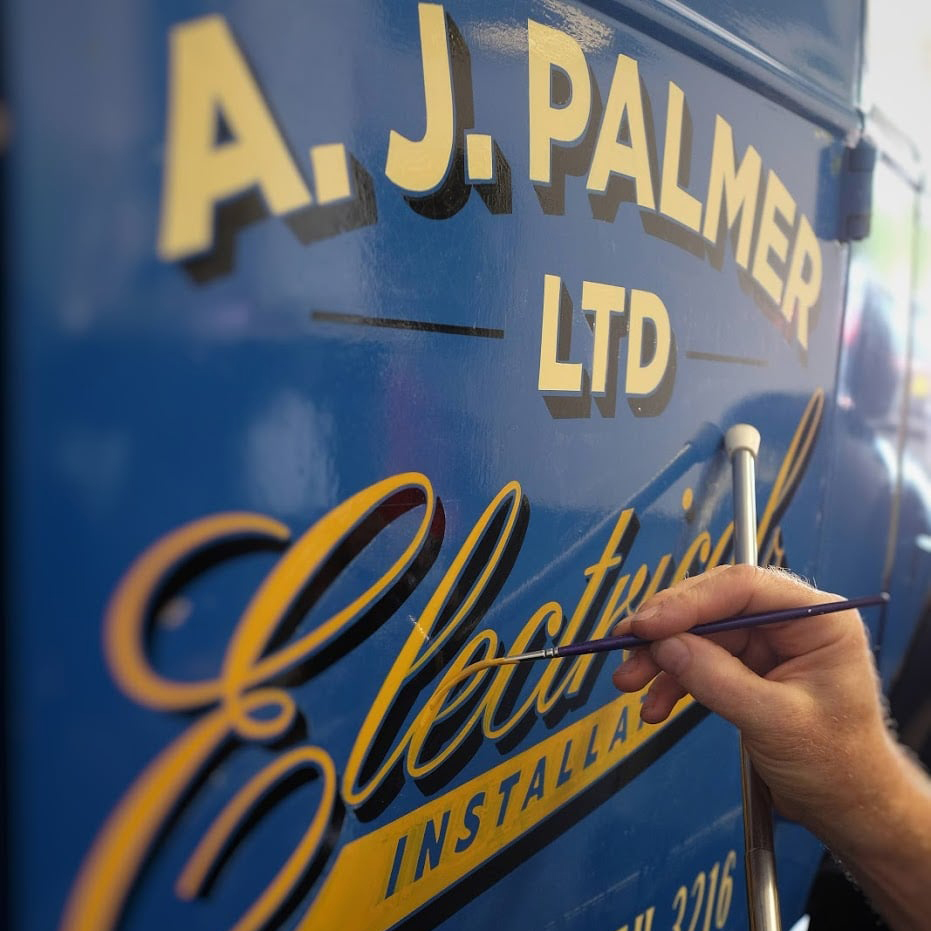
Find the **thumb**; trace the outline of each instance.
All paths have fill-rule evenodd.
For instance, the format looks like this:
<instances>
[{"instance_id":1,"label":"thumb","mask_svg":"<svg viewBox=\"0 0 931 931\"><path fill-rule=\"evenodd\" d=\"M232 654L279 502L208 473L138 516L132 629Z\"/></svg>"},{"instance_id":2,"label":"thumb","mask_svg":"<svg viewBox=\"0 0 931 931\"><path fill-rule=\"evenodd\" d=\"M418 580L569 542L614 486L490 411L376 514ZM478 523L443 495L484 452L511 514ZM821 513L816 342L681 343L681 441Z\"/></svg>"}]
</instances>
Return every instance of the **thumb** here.
<instances>
[{"instance_id":1,"label":"thumb","mask_svg":"<svg viewBox=\"0 0 931 931\"><path fill-rule=\"evenodd\" d=\"M650 648L654 660L661 669L673 678L701 704L730 721L742 731L758 732L783 714L787 700L784 686L761 677L750 669L739 659L711 640L688 633L683 633L653 643Z\"/></svg>"}]
</instances>

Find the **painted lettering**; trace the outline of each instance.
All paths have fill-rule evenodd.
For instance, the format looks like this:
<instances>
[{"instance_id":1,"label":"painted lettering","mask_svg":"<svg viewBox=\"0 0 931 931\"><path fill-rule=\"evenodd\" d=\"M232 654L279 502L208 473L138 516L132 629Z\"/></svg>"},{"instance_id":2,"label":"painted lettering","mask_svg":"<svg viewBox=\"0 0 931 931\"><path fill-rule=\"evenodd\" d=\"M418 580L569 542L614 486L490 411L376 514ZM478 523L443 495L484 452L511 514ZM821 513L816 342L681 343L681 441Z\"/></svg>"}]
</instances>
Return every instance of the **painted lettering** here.
<instances>
[{"instance_id":1,"label":"painted lettering","mask_svg":"<svg viewBox=\"0 0 931 931\"><path fill-rule=\"evenodd\" d=\"M735 264L746 270L748 266L762 164L761 156L752 145L747 147L739 167L735 168L733 134L731 126L722 116L716 115L703 230L703 238L714 244L718 243L722 205L725 210L725 229L730 230L739 221L738 237L735 253Z\"/></svg>"},{"instance_id":2,"label":"painted lettering","mask_svg":"<svg viewBox=\"0 0 931 931\"><path fill-rule=\"evenodd\" d=\"M780 220L790 226L794 223L796 211L795 201L775 172L771 169L768 174L753 263L752 276L777 306L781 304L783 285L780 270L774 269L770 261L770 254L774 255L783 266L786 260L789 244L788 237L780 224Z\"/></svg>"},{"instance_id":3,"label":"painted lettering","mask_svg":"<svg viewBox=\"0 0 931 931\"><path fill-rule=\"evenodd\" d=\"M632 288L628 297L629 315L625 391L629 397L649 397L657 392L669 371L673 345L672 331L668 312L662 300L654 293ZM544 278L544 290L541 333L541 344L538 389L546 395L583 395L586 371L581 362L571 362L561 359L571 348L571 302L559 276L547 274ZM625 312L626 289L620 286L590 281L582 281L582 310L592 314L593 350L591 393L597 396L613 393L615 386L608 384L608 374L612 369L610 354L612 321Z\"/></svg>"},{"instance_id":4,"label":"painted lettering","mask_svg":"<svg viewBox=\"0 0 931 931\"><path fill-rule=\"evenodd\" d=\"M587 61L581 48L575 40L557 29L529 20L528 25L529 107L529 175L531 181L545 185L551 183L552 167L552 149L554 144L572 145L581 139L588 125L591 106L591 85ZM555 68L569 81L569 100L563 105L556 105L552 99L552 75Z\"/></svg>"},{"instance_id":5,"label":"painted lettering","mask_svg":"<svg viewBox=\"0 0 931 931\"><path fill-rule=\"evenodd\" d=\"M158 249L161 258L170 262L207 251L213 245L215 207L222 201L256 186L272 214L283 215L312 204L312 198L257 83L235 41L225 19L217 14L172 27L169 40L168 107L163 197ZM218 119L222 119L232 138L218 141Z\"/></svg>"},{"instance_id":6,"label":"painted lettering","mask_svg":"<svg viewBox=\"0 0 931 931\"><path fill-rule=\"evenodd\" d=\"M634 180L637 205L650 210L655 208L654 187L650 164L638 65L636 60L625 55L618 55L603 119L602 128L598 135L587 182L587 190L593 193L605 193L612 175L628 177ZM622 122L626 114L630 143L626 144L619 140Z\"/></svg>"},{"instance_id":7,"label":"painted lettering","mask_svg":"<svg viewBox=\"0 0 931 931\"><path fill-rule=\"evenodd\" d=\"M446 24L446 15L442 5L421 2L418 6L425 105L425 131L421 140L413 141L392 129L389 136L385 173L388 178L405 191L418 194L430 193L438 188L447 176L453 157L455 142L455 116L450 55Z\"/></svg>"},{"instance_id":8,"label":"painted lettering","mask_svg":"<svg viewBox=\"0 0 931 931\"><path fill-rule=\"evenodd\" d=\"M662 173L661 178L660 212L668 217L697 232L700 226L702 204L680 186L683 165L682 148L684 141L683 122L686 118L687 107L682 89L670 80L668 87L667 111ZM691 153L686 153L686 161L691 161Z\"/></svg>"}]
</instances>

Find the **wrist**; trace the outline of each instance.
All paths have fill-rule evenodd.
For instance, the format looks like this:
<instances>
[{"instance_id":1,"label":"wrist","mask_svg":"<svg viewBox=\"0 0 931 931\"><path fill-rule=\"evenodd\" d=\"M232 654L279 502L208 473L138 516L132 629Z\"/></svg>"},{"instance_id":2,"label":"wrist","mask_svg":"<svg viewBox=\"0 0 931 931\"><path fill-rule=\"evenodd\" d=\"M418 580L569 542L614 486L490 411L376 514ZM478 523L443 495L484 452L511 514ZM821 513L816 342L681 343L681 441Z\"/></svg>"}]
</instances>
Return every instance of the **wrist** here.
<instances>
[{"instance_id":1,"label":"wrist","mask_svg":"<svg viewBox=\"0 0 931 931\"><path fill-rule=\"evenodd\" d=\"M865 768L869 776L857 801L844 816L823 831L823 838L831 850L851 874L893 929L931 929L931 889L928 882L928 865L931 861L931 783L926 775L890 737L878 758L870 759Z\"/></svg>"}]
</instances>

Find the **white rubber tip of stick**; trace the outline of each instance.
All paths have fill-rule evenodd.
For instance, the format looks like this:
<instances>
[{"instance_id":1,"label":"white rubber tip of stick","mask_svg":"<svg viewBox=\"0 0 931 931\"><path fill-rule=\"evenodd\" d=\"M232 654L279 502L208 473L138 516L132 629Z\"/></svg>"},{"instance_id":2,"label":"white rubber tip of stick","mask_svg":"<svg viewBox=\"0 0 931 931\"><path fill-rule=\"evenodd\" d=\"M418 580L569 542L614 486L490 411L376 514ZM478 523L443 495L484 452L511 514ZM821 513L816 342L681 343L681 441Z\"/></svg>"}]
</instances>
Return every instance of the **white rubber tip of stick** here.
<instances>
[{"instance_id":1,"label":"white rubber tip of stick","mask_svg":"<svg viewBox=\"0 0 931 931\"><path fill-rule=\"evenodd\" d=\"M737 451L744 449L749 451L755 459L758 455L761 439L759 431L749 424L736 424L728 429L725 435L725 445L729 458Z\"/></svg>"}]
</instances>

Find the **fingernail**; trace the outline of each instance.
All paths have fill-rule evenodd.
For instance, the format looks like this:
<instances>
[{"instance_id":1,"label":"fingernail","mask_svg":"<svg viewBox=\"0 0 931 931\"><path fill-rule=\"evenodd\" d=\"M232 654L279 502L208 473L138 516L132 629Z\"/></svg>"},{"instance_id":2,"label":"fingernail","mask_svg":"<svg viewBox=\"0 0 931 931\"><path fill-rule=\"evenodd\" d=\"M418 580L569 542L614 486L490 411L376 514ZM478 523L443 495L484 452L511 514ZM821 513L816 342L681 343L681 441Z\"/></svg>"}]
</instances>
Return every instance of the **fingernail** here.
<instances>
[{"instance_id":1,"label":"fingernail","mask_svg":"<svg viewBox=\"0 0 931 931\"><path fill-rule=\"evenodd\" d=\"M647 620L659 615L661 610L659 606L655 604L651 604L646 606L638 608L631 617L641 620Z\"/></svg>"},{"instance_id":2,"label":"fingernail","mask_svg":"<svg viewBox=\"0 0 931 931\"><path fill-rule=\"evenodd\" d=\"M680 637L673 637L656 642L650 647L653 658L662 669L677 677L686 669L690 659L690 650Z\"/></svg>"}]
</instances>

